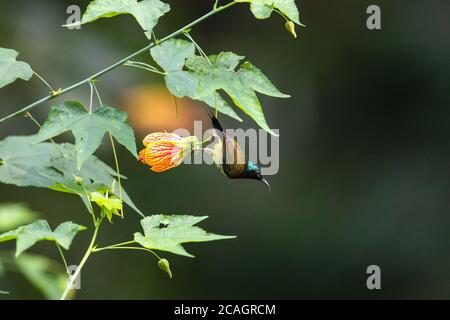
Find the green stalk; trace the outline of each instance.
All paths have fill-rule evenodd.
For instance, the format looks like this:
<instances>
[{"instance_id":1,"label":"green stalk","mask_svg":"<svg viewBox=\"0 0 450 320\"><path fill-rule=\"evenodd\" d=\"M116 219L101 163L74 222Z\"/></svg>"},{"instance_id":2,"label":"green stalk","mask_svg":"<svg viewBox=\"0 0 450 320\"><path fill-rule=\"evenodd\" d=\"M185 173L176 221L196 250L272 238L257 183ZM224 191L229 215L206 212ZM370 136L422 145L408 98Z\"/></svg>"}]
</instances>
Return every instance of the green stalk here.
<instances>
[{"instance_id":1,"label":"green stalk","mask_svg":"<svg viewBox=\"0 0 450 320\"><path fill-rule=\"evenodd\" d=\"M81 81L61 90L45 97L5 117L0 119L0 123L19 115L32 109L39 105L51 100L56 97L67 93L91 81L96 79L113 70L121 66L133 58L141 54L146 52L152 48L164 42L184 33L184 31L193 27L210 17L222 11L223 11L236 4L237 2L233 1L223 6L216 8L194 21L181 28L169 35L164 38L152 43L121 60L98 72Z\"/></svg>"},{"instance_id":2,"label":"green stalk","mask_svg":"<svg viewBox=\"0 0 450 320\"><path fill-rule=\"evenodd\" d=\"M116 168L118 181L119 187L119 193L120 201L122 202L121 217L124 218L123 199L123 190L122 186L120 169L117 152L116 151L115 143L113 137L111 133L109 133L109 136L115 161Z\"/></svg>"},{"instance_id":3,"label":"green stalk","mask_svg":"<svg viewBox=\"0 0 450 320\"><path fill-rule=\"evenodd\" d=\"M69 292L73 286L81 271L84 266L92 253L94 248L95 248L95 244L98 234L100 226L103 220L103 216L95 226L95 230L89 246L87 250L78 267L75 272L70 278L69 282L65 290L60 299L60 300L64 300L66 299Z\"/></svg>"},{"instance_id":4,"label":"green stalk","mask_svg":"<svg viewBox=\"0 0 450 320\"><path fill-rule=\"evenodd\" d=\"M148 252L152 254L159 260L162 258L153 251L149 249L140 247L124 247L110 246L112 247L99 248L95 248L93 251L94 253L103 251L108 250L128 250L143 251Z\"/></svg>"}]
</instances>

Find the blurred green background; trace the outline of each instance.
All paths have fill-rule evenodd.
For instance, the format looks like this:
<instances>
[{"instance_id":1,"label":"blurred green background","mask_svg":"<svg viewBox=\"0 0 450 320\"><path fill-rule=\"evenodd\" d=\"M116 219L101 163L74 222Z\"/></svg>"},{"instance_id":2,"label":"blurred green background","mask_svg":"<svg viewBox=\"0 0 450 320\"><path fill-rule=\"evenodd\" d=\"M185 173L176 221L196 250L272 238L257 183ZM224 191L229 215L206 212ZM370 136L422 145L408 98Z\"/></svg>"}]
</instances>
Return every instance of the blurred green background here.
<instances>
[{"instance_id":1,"label":"blurred green background","mask_svg":"<svg viewBox=\"0 0 450 320\"><path fill-rule=\"evenodd\" d=\"M292 99L284 100L260 97L270 127L280 129L280 173L269 178L272 186L270 194L260 183L227 180L211 166L183 166L164 174L156 174L139 164L122 147L120 154L122 169L129 178L125 186L137 205L146 213L182 213L211 216L202 226L213 232L238 235L238 239L186 246L197 256L195 260L164 254L171 261L174 279L170 280L159 270L153 257L139 252L110 252L93 255L82 275L82 288L77 297L83 299L297 298L450 298L450 147L450 89L450 1L343 1L297 0L305 28L298 29L299 38L295 40L285 31L283 19L276 15L265 21L255 20L244 3L202 23L191 33L208 54L228 50L244 55L267 74L282 91L292 94ZM146 38L131 16L100 20L74 32L60 27L67 19L66 9L69 4L80 4L84 11L87 1L16 0L2 3L0 8L0 46L15 49L21 53L20 57L57 87L64 87L78 81L146 45ZM205 119L205 106L183 102L181 120L176 120L173 106L158 76L133 69L120 68L102 78L98 86L106 102L128 111L139 142L149 132L192 125L193 119ZM90 218L79 198L46 190L18 188L1 184L0 202L23 202L46 217L53 227L66 219L90 226ZM168 0L173 10L161 20L155 31L160 38L207 12L213 0ZM4 116L45 95L47 90L37 79L28 82L20 81L0 91L0 115ZM104 227L98 243L104 245L128 240L140 228L138 215L128 209L125 219ZM9 274L0 280L0 289L12 292L0 298L40 298L40 294L18 275ZM33 134L37 128L27 119L16 118L0 125L0 140L10 135ZM90 88L86 86L36 109L34 114L40 121L44 120L52 104L69 98L87 102ZM377 3L382 9L382 31L369 31L366 27L366 7ZM382 272L382 290L369 291L366 287L366 267L372 264L380 265ZM76 240L67 256L70 264L77 264L88 244L90 233L85 231ZM31 250L58 259L57 252L50 243L41 243ZM98 156L113 166L109 144L105 142ZM221 117L227 128L240 127L240 123ZM243 127L256 127L255 123L245 116ZM2 243L2 250L14 246ZM136 60L150 61L147 55Z\"/></svg>"}]
</instances>

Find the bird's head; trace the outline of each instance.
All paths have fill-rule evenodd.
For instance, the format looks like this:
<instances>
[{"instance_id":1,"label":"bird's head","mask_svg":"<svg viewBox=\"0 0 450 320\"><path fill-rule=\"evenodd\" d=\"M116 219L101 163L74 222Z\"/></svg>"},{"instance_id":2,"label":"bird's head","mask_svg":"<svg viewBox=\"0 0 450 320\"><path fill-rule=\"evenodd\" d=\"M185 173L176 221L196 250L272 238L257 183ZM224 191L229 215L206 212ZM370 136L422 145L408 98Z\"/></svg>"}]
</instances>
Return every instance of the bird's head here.
<instances>
[{"instance_id":1,"label":"bird's head","mask_svg":"<svg viewBox=\"0 0 450 320\"><path fill-rule=\"evenodd\" d=\"M267 180L262 176L260 167L255 163L251 162L248 162L246 168L246 170L245 175L247 179L252 179L260 181L267 185L270 191L270 186Z\"/></svg>"}]
</instances>

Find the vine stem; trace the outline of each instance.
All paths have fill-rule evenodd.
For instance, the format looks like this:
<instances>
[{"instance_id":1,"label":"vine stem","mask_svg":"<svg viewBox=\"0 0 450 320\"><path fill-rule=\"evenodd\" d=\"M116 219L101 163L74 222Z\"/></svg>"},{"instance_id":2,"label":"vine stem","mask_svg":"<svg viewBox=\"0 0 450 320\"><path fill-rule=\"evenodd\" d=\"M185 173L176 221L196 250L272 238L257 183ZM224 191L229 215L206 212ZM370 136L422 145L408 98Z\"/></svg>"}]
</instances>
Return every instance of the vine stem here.
<instances>
[{"instance_id":1,"label":"vine stem","mask_svg":"<svg viewBox=\"0 0 450 320\"><path fill-rule=\"evenodd\" d=\"M123 204L123 190L122 186L120 169L118 157L116 150L115 143L113 137L111 133L109 133L109 136L112 148L115 161L116 168L118 181L119 187L119 194L120 200ZM124 212L123 205L122 203L121 213L121 217L124 218Z\"/></svg>"},{"instance_id":2,"label":"vine stem","mask_svg":"<svg viewBox=\"0 0 450 320\"><path fill-rule=\"evenodd\" d=\"M109 136L115 161L116 168L119 187L120 200L123 204L123 190L121 180L121 176L119 162L114 140L112 135L109 131ZM97 96L97 98L101 106L103 106L104 105L97 87L94 80L90 82L91 87L95 92ZM124 218L124 211L123 206L122 204L121 213L121 217Z\"/></svg>"},{"instance_id":3,"label":"vine stem","mask_svg":"<svg viewBox=\"0 0 450 320\"><path fill-rule=\"evenodd\" d=\"M123 59L96 73L81 81L47 96L1 119L0 118L0 123L19 115L32 109L39 105L51 100L54 98L67 93L89 82L98 78L114 69L118 68L133 58L164 42L184 33L184 31L193 27L212 16L231 7L237 3L236 0L225 5L215 8L196 20L188 24L162 39L153 42Z\"/></svg>"},{"instance_id":4,"label":"vine stem","mask_svg":"<svg viewBox=\"0 0 450 320\"><path fill-rule=\"evenodd\" d=\"M66 300L67 296L69 292L73 286L81 271L84 266L92 253L95 247L95 243L97 238L100 227L104 217L103 217L98 220L98 222L95 226L95 228L94 233L89 246L86 252L77 268L75 272L69 279L70 279L66 288L60 299L61 300Z\"/></svg>"},{"instance_id":5,"label":"vine stem","mask_svg":"<svg viewBox=\"0 0 450 320\"><path fill-rule=\"evenodd\" d=\"M110 246L112 247L98 248L94 248L93 252L99 252L107 250L128 250L143 251L148 252L152 254L159 260L161 260L161 257L153 251L149 249L145 248L137 247L124 247Z\"/></svg>"}]
</instances>

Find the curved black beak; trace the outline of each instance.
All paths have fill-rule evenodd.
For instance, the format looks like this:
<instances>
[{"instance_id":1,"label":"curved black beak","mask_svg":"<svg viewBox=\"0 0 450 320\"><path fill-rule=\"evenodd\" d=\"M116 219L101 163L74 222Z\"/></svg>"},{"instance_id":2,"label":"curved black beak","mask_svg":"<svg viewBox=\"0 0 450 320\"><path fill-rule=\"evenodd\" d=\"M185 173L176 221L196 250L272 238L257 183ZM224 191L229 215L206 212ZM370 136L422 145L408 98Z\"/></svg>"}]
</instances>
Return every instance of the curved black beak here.
<instances>
[{"instance_id":1,"label":"curved black beak","mask_svg":"<svg viewBox=\"0 0 450 320\"><path fill-rule=\"evenodd\" d=\"M263 177L260 181L264 183L268 188L270 192L271 190L271 189L270 185L266 179L264 178Z\"/></svg>"}]
</instances>

